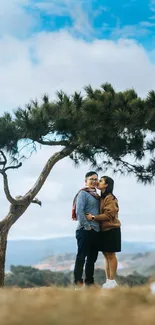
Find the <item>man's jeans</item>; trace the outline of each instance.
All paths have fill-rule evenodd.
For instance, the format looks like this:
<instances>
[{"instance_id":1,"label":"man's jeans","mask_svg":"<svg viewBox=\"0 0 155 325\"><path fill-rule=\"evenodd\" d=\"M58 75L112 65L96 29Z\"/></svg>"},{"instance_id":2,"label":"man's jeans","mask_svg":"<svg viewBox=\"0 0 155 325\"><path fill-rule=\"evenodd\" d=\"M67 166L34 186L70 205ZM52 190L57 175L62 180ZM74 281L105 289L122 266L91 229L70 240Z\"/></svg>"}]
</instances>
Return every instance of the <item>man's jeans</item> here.
<instances>
[{"instance_id":1,"label":"man's jeans","mask_svg":"<svg viewBox=\"0 0 155 325\"><path fill-rule=\"evenodd\" d=\"M75 284L79 283L83 283L83 279L82 279L84 264L85 264L85 282L86 285L90 285L94 283L94 265L97 259L98 255L98 250L97 246L99 233L93 230L93 229L89 231L88 230L84 230L84 228L82 228L76 231L76 235L78 250L75 263L74 274L74 280ZM86 265L85 260L87 256Z\"/></svg>"}]
</instances>

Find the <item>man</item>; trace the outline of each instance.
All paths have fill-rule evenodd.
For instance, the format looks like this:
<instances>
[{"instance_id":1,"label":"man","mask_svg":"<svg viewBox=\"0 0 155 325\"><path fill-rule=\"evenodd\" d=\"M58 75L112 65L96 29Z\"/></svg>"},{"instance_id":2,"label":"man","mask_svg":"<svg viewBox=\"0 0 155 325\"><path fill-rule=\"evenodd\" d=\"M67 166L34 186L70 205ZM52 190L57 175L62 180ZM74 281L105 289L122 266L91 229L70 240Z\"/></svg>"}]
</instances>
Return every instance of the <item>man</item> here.
<instances>
[{"instance_id":1,"label":"man","mask_svg":"<svg viewBox=\"0 0 155 325\"><path fill-rule=\"evenodd\" d=\"M94 265L97 259L98 253L97 243L98 239L99 230L100 230L98 221L87 221L86 216L87 213L91 213L93 215L97 215L99 212L99 197L96 191L96 187L98 182L98 173L91 171L93 172L88 172L85 176L85 182L86 188L80 191L76 199L76 215L78 222L77 230L76 231L76 235L78 250L75 263L74 274L74 281L77 286L80 287L83 285L83 281L82 277L86 256L87 258L85 268L85 285L94 285Z\"/></svg>"}]
</instances>

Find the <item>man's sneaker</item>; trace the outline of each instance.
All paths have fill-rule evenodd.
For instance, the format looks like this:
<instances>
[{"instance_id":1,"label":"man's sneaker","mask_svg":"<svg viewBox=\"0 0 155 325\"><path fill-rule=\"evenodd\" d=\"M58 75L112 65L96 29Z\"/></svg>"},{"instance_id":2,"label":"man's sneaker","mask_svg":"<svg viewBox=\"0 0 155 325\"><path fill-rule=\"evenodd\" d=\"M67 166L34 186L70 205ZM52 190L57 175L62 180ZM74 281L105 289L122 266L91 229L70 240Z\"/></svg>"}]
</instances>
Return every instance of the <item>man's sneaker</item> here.
<instances>
[{"instance_id":1,"label":"man's sneaker","mask_svg":"<svg viewBox=\"0 0 155 325\"><path fill-rule=\"evenodd\" d=\"M80 290L85 288L85 284L81 283L79 283L75 285L75 290Z\"/></svg>"}]
</instances>

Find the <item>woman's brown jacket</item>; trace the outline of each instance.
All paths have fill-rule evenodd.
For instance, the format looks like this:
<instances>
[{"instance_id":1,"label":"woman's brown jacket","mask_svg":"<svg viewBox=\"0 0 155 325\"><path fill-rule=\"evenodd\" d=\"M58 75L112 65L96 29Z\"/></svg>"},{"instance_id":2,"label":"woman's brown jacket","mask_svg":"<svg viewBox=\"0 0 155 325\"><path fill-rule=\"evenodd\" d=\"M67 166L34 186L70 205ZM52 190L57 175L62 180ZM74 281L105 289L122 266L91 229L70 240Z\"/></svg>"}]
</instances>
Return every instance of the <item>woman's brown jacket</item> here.
<instances>
[{"instance_id":1,"label":"woman's brown jacket","mask_svg":"<svg viewBox=\"0 0 155 325\"><path fill-rule=\"evenodd\" d=\"M118 212L119 210L118 201L112 194L108 194L104 199L102 198L101 197L100 204L100 214L96 216L95 215L95 220L100 222L101 231L104 231L109 230L115 228L117 228L121 226L120 220L118 218Z\"/></svg>"}]
</instances>

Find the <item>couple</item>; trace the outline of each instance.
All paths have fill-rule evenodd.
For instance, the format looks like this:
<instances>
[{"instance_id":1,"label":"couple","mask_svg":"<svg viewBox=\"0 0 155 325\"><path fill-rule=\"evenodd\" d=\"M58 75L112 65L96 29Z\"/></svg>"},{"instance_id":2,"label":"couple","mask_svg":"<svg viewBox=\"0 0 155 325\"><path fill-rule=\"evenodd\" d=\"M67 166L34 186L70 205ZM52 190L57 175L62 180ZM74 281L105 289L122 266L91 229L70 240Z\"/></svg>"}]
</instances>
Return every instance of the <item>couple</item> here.
<instances>
[{"instance_id":1,"label":"couple","mask_svg":"<svg viewBox=\"0 0 155 325\"><path fill-rule=\"evenodd\" d=\"M94 265L97 259L99 250L103 253L105 261L106 282L103 286L103 288L114 288L117 284L115 277L117 269L117 259L115 253L121 251L121 231L120 229L121 225L118 216L119 209L117 199L113 194L114 180L107 176L103 176L98 182L98 174L92 171L87 173L85 176L85 187L78 192L73 202L73 209L75 209L75 216L72 211L72 218L78 220L78 224L76 232L76 235L78 250L75 263L74 274L74 281L76 286L80 288L83 286L83 280L82 278L84 265L85 263L85 285L89 286L94 284ZM101 197L97 193L96 188L101 190Z\"/></svg>"}]
</instances>

